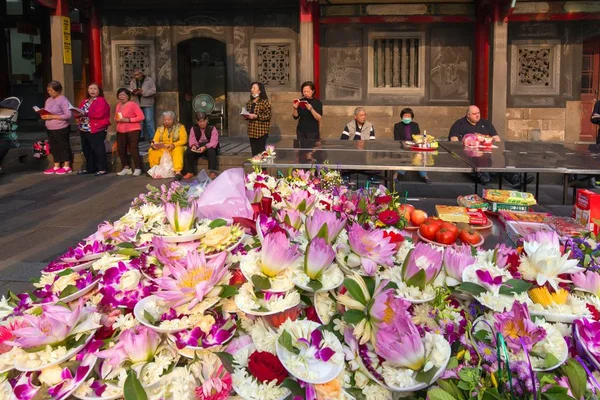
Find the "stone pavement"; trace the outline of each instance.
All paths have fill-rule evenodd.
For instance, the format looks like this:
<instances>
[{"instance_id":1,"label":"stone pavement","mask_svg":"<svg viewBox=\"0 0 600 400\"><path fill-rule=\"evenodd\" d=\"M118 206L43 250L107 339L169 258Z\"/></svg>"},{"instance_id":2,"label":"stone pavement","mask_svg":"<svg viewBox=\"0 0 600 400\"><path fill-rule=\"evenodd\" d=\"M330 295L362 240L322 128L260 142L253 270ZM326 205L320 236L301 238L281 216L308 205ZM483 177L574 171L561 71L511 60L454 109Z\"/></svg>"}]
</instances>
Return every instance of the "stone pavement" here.
<instances>
[{"instance_id":1,"label":"stone pavement","mask_svg":"<svg viewBox=\"0 0 600 400\"><path fill-rule=\"evenodd\" d=\"M146 191L145 186L150 183L156 186L169 181L156 181L144 176L138 177L121 177L111 174L102 177L86 176L46 176L39 172L26 171L18 173L8 173L0 178L0 296L10 289L17 293L32 289L31 279L37 277L46 264L85 237L93 233L99 224L106 220L115 221L128 210L131 200L139 194ZM465 182L450 182L447 176L432 176L435 183L430 185L419 182L402 182L398 190L408 190L409 198L421 198L418 202L412 203L432 214L435 204L456 204L457 195L473 193L473 185ZM550 211L558 215L570 215L571 206L561 206L561 187L557 185L542 185L540 199L543 204L555 204L551 206L541 206L540 210ZM419 179L410 174L406 179Z\"/></svg>"}]
</instances>

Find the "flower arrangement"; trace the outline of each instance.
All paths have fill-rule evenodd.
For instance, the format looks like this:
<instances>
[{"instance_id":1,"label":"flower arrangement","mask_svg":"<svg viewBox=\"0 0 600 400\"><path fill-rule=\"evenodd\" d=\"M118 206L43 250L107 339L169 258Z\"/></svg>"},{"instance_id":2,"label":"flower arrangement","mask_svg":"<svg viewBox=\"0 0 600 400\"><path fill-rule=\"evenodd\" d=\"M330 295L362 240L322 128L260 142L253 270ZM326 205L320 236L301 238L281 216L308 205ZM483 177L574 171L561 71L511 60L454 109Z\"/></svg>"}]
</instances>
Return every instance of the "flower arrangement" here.
<instances>
[{"instance_id":1,"label":"flower arrangement","mask_svg":"<svg viewBox=\"0 0 600 400\"><path fill-rule=\"evenodd\" d=\"M239 199L242 209L202 220L196 204L202 204L202 191L177 182L154 189L136 199L127 213L114 222L106 222L67 253L47 265L31 293L9 294L0 300L0 397L21 399L74 397L103 399L125 397L159 399L222 400L230 398L277 400L291 396L297 399L390 399L401 396L434 400L463 399L591 399L597 380L590 367L600 367L600 273L596 267L598 245L590 236L561 243L555 234L538 234L526 237L520 250L501 245L486 249L463 246L438 247L412 240L397 209L403 199L381 186L354 190L342 184L338 171L328 168L289 172L276 177L263 173L261 168L245 176Z\"/></svg>"}]
</instances>

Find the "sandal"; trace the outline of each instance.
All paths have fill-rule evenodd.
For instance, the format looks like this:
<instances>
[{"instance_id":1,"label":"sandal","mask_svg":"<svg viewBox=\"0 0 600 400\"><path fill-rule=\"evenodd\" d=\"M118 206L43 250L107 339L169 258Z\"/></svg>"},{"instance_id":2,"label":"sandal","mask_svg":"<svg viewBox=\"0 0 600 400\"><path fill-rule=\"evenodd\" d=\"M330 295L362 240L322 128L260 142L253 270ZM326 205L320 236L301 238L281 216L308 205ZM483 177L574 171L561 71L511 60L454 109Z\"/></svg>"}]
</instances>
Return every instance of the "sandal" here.
<instances>
[{"instance_id":1,"label":"sandal","mask_svg":"<svg viewBox=\"0 0 600 400\"><path fill-rule=\"evenodd\" d=\"M109 172L105 171L99 171L94 174L96 176L100 176L105 175Z\"/></svg>"}]
</instances>

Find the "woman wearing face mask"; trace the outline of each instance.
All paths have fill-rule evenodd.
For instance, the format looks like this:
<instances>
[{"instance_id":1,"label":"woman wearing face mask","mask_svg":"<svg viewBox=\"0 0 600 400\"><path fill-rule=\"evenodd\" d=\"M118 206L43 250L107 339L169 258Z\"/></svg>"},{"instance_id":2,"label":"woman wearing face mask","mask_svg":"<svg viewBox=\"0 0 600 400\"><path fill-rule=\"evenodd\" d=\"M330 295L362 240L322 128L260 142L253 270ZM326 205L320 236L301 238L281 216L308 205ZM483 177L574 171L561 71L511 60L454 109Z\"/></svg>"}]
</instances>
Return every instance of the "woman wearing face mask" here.
<instances>
[{"instance_id":1,"label":"woman wearing face mask","mask_svg":"<svg viewBox=\"0 0 600 400\"><path fill-rule=\"evenodd\" d=\"M394 140L403 141L408 141L413 140L411 135L421 134L419 126L414 120L414 114L413 110L409 108L405 108L400 112L401 122L394 124ZM432 182L425 171L419 171L419 175L423 181L429 184ZM394 175L394 180L398 179L398 174L405 175L407 171L399 170Z\"/></svg>"},{"instance_id":2,"label":"woman wearing face mask","mask_svg":"<svg viewBox=\"0 0 600 400\"><path fill-rule=\"evenodd\" d=\"M303 97L294 102L292 115L294 119L298 119L297 132L297 139L301 140L305 139L316 140L320 139L320 125L323 113L323 107L322 102L318 99L314 98L315 90L315 84L311 81L306 81L301 86L301 92Z\"/></svg>"},{"instance_id":3,"label":"woman wearing face mask","mask_svg":"<svg viewBox=\"0 0 600 400\"><path fill-rule=\"evenodd\" d=\"M253 82L251 85L251 96L245 107L249 114L243 114L244 118L248 121L248 135L250 142L252 157L265 151L271 122L271 105L268 99L264 84L260 82Z\"/></svg>"}]
</instances>

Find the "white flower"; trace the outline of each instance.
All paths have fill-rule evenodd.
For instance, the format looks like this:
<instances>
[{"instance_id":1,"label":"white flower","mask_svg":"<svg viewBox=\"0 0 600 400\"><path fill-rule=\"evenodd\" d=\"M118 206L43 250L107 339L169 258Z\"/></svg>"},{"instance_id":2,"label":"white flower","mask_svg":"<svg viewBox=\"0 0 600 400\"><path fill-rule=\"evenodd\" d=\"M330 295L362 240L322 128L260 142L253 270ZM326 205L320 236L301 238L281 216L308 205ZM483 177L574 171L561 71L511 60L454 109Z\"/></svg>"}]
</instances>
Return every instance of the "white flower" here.
<instances>
[{"instance_id":1,"label":"white flower","mask_svg":"<svg viewBox=\"0 0 600 400\"><path fill-rule=\"evenodd\" d=\"M356 371L354 375L355 382L355 386L359 389L363 389L366 387L370 380L365 374L360 371Z\"/></svg>"},{"instance_id":2,"label":"white flower","mask_svg":"<svg viewBox=\"0 0 600 400\"><path fill-rule=\"evenodd\" d=\"M249 332L258 351L265 351L276 355L276 343L279 336L277 332L276 332L266 325L266 324L262 319L258 319L252 327L251 327Z\"/></svg>"},{"instance_id":3,"label":"white flower","mask_svg":"<svg viewBox=\"0 0 600 400\"><path fill-rule=\"evenodd\" d=\"M127 271L121 276L118 288L121 291L128 291L136 289L142 276L140 270L132 269Z\"/></svg>"},{"instance_id":4,"label":"white flower","mask_svg":"<svg viewBox=\"0 0 600 400\"><path fill-rule=\"evenodd\" d=\"M124 255L113 255L108 253L104 253L101 258L95 261L92 265L92 269L99 272L103 272L112 267L116 266L120 261L124 261L129 259L129 257Z\"/></svg>"},{"instance_id":5,"label":"white flower","mask_svg":"<svg viewBox=\"0 0 600 400\"><path fill-rule=\"evenodd\" d=\"M0 299L0 319L4 319L7 316L13 313L13 307L8 304L8 299L4 296L3 295Z\"/></svg>"},{"instance_id":6,"label":"white flower","mask_svg":"<svg viewBox=\"0 0 600 400\"><path fill-rule=\"evenodd\" d=\"M62 376L62 368L57 365L51 367L43 369L40 374L38 378L40 382L49 386L53 386L58 384L63 380Z\"/></svg>"},{"instance_id":7,"label":"white flower","mask_svg":"<svg viewBox=\"0 0 600 400\"><path fill-rule=\"evenodd\" d=\"M392 400L392 393L388 390L377 384L371 384L363 388L362 392L366 399L373 400Z\"/></svg>"},{"instance_id":8,"label":"white flower","mask_svg":"<svg viewBox=\"0 0 600 400\"><path fill-rule=\"evenodd\" d=\"M525 280L535 281L540 287L548 283L557 291L559 283L570 281L559 278L559 275L576 273L584 270L578 266L579 261L576 259L569 259L570 251L561 256L560 250L556 248L550 243L545 243L538 246L528 247L526 241L525 246L526 254L521 255L521 262L518 268L521 274Z\"/></svg>"},{"instance_id":9,"label":"white flower","mask_svg":"<svg viewBox=\"0 0 600 400\"><path fill-rule=\"evenodd\" d=\"M119 315L116 319L112 326L113 329L117 329L123 331L134 327L138 325L139 325L139 323L137 319L132 315L134 314L126 314L122 315Z\"/></svg>"},{"instance_id":10,"label":"white flower","mask_svg":"<svg viewBox=\"0 0 600 400\"><path fill-rule=\"evenodd\" d=\"M54 282L56 278L56 273L50 272L52 273L43 273L40 278L41 279L37 282L33 283L33 286L37 288L43 288L48 285L52 285Z\"/></svg>"}]
</instances>

